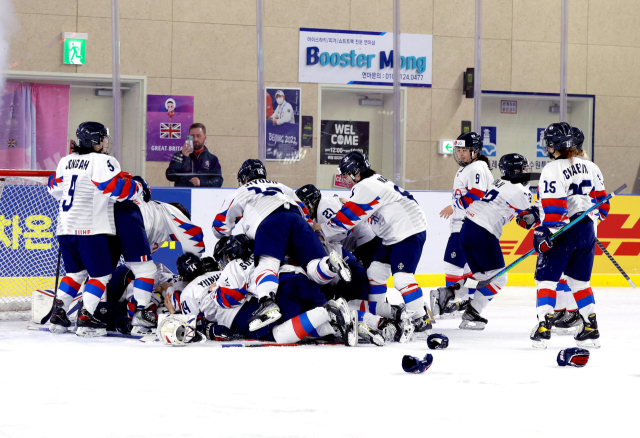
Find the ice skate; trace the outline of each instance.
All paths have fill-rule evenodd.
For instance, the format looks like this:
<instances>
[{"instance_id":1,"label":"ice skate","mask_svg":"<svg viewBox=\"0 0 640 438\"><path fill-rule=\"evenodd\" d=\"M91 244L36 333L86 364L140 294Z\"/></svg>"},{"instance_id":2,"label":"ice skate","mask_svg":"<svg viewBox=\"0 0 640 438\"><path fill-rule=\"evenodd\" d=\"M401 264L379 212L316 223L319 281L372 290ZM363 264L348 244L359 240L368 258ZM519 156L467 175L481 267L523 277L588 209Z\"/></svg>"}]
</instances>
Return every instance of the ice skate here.
<instances>
[{"instance_id":1,"label":"ice skate","mask_svg":"<svg viewBox=\"0 0 640 438\"><path fill-rule=\"evenodd\" d=\"M99 337L107 335L106 324L96 318L84 308L81 308L78 312L78 316L77 323L78 327L76 333L78 336L85 337Z\"/></svg>"},{"instance_id":2,"label":"ice skate","mask_svg":"<svg viewBox=\"0 0 640 438\"><path fill-rule=\"evenodd\" d=\"M430 293L430 306L432 313L434 317L443 315L447 312L450 313L450 307L448 307L451 303L455 296L452 286L446 287L441 287L436 290L432 290Z\"/></svg>"},{"instance_id":3,"label":"ice skate","mask_svg":"<svg viewBox=\"0 0 640 438\"><path fill-rule=\"evenodd\" d=\"M414 333L423 333L429 335L432 328L432 324L428 314L423 315L425 316L413 319L412 323L414 327Z\"/></svg>"},{"instance_id":4,"label":"ice skate","mask_svg":"<svg viewBox=\"0 0 640 438\"><path fill-rule=\"evenodd\" d=\"M574 337L576 341L578 347L583 348L600 348L601 346L599 339L599 332L596 319L596 314L594 313L589 315L587 322L580 314L583 324L583 326Z\"/></svg>"},{"instance_id":5,"label":"ice skate","mask_svg":"<svg viewBox=\"0 0 640 438\"><path fill-rule=\"evenodd\" d=\"M546 349L547 344L551 337L551 329L553 317L553 314L548 314L544 316L544 321L540 321L532 330L530 337L532 344L534 348Z\"/></svg>"},{"instance_id":6,"label":"ice skate","mask_svg":"<svg viewBox=\"0 0 640 438\"><path fill-rule=\"evenodd\" d=\"M552 321L552 325L551 329L552 333L557 333L556 327L556 323L563 320L564 319L566 315L566 310L564 309L560 309L562 310L554 310L553 318Z\"/></svg>"},{"instance_id":7,"label":"ice skate","mask_svg":"<svg viewBox=\"0 0 640 438\"><path fill-rule=\"evenodd\" d=\"M385 339L380 331L376 329L369 327L366 323L362 322L358 322L358 333L361 338L370 342L378 346L385 346Z\"/></svg>"},{"instance_id":8,"label":"ice skate","mask_svg":"<svg viewBox=\"0 0 640 438\"><path fill-rule=\"evenodd\" d=\"M378 324L378 328L381 332L386 342L391 342L406 343L412 336L414 332L414 325L408 320L395 321L382 318Z\"/></svg>"},{"instance_id":9,"label":"ice skate","mask_svg":"<svg viewBox=\"0 0 640 438\"><path fill-rule=\"evenodd\" d=\"M450 302L445 309L441 310L440 319L453 319L461 316L466 310L470 304L471 299L467 299L457 302Z\"/></svg>"},{"instance_id":10,"label":"ice skate","mask_svg":"<svg viewBox=\"0 0 640 438\"><path fill-rule=\"evenodd\" d=\"M249 321L249 331L255 331L280 319L282 315L279 307L274 300L276 295L272 294L270 296L261 298L259 307L253 314Z\"/></svg>"},{"instance_id":11,"label":"ice skate","mask_svg":"<svg viewBox=\"0 0 640 438\"><path fill-rule=\"evenodd\" d=\"M352 277L350 268L344 261L343 259L336 251L332 250L329 255L328 259L329 267L332 272L337 273L340 278L341 279L346 282L350 282Z\"/></svg>"},{"instance_id":12,"label":"ice skate","mask_svg":"<svg viewBox=\"0 0 640 438\"><path fill-rule=\"evenodd\" d=\"M155 306L152 304L144 308L137 308L132 320L131 325L132 326L131 331L131 335L144 335L155 332L155 328L157 327L157 314L150 309Z\"/></svg>"},{"instance_id":13,"label":"ice skate","mask_svg":"<svg viewBox=\"0 0 640 438\"><path fill-rule=\"evenodd\" d=\"M554 328L553 332L559 335L574 335L579 332L580 332L583 325L582 318L581 318L578 310L573 311L565 313L565 318L556 322Z\"/></svg>"},{"instance_id":14,"label":"ice skate","mask_svg":"<svg viewBox=\"0 0 640 438\"><path fill-rule=\"evenodd\" d=\"M415 312L407 309L405 304L404 303L397 305L391 305L391 320L398 322L409 320L411 319L411 317Z\"/></svg>"},{"instance_id":15,"label":"ice skate","mask_svg":"<svg viewBox=\"0 0 640 438\"><path fill-rule=\"evenodd\" d=\"M472 305L468 305L465 311L462 315L462 321L459 326L460 329L469 330L483 330L488 322L488 320L480 316L480 314Z\"/></svg>"},{"instance_id":16,"label":"ice skate","mask_svg":"<svg viewBox=\"0 0 640 438\"><path fill-rule=\"evenodd\" d=\"M348 305L342 297L337 299L328 301L324 306L328 313L330 318L330 325L338 332L339 332L346 346L351 347L356 346L358 341L357 316L357 312L350 312Z\"/></svg>"},{"instance_id":17,"label":"ice skate","mask_svg":"<svg viewBox=\"0 0 640 438\"><path fill-rule=\"evenodd\" d=\"M66 333L71 325L71 323L63 306L64 306L62 300L56 299L53 306L52 313L50 318L50 322L49 331L53 333Z\"/></svg>"}]
</instances>

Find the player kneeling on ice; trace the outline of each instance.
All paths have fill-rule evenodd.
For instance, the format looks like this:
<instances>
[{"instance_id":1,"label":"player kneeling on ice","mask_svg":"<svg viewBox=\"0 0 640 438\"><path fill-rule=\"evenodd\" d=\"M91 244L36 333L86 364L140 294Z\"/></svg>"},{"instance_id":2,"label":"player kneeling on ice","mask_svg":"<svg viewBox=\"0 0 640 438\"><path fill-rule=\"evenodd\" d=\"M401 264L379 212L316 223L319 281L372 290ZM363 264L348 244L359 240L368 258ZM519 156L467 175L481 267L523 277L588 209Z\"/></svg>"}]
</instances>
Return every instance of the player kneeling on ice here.
<instances>
[{"instance_id":1,"label":"player kneeling on ice","mask_svg":"<svg viewBox=\"0 0 640 438\"><path fill-rule=\"evenodd\" d=\"M502 176L490 186L486 195L468 207L460 233L460 246L473 274L471 278L479 281L488 280L504 268L505 264L499 241L504 226L517 216L531 215L529 229L539 223L536 209L532 208L532 195L529 189L530 172L532 167L528 159L516 152L500 157L499 166ZM506 272L486 286L475 291L473 298L462 316L461 329L483 330L488 321L480 315L488 303L508 281ZM435 293L435 306L446 307L454 297L454 290L464 286L465 278L455 285L437 289Z\"/></svg>"},{"instance_id":2,"label":"player kneeling on ice","mask_svg":"<svg viewBox=\"0 0 640 438\"><path fill-rule=\"evenodd\" d=\"M204 296L208 292L208 288L216 283L221 274L221 270L218 267L217 263L207 263L209 256L202 259L190 253L185 253L179 257L176 263L178 273L182 281L182 287L176 287L165 295L165 305L171 314L177 313L188 314L198 314Z\"/></svg>"},{"instance_id":3,"label":"player kneeling on ice","mask_svg":"<svg viewBox=\"0 0 640 438\"><path fill-rule=\"evenodd\" d=\"M314 225L314 229L322 231L325 239L350 231L360 223L368 220L374 233L382 239L382 244L378 247L367 273L369 280L369 302L384 303L386 296L386 283L389 276L393 275L395 286L401 294L408 310L413 312L412 317L416 332L424 332L431 329L431 323L424 305L422 289L418 285L414 275L425 243L427 224L425 216L417 202L410 193L397 186L372 170L367 157L360 152L354 151L344 156L339 167L339 172L354 184L351 197L332 219L325 223ZM374 314L376 310L369 304L369 311Z\"/></svg>"},{"instance_id":4,"label":"player kneeling on ice","mask_svg":"<svg viewBox=\"0 0 640 438\"><path fill-rule=\"evenodd\" d=\"M596 164L580 157L580 151L576 148L573 130L568 123L553 123L545 130L544 139L549 157L553 160L544 167L539 182L539 194L544 212L544 222L534 231L534 248L539 252L535 274L537 293L537 311L539 323L533 329L530 337L535 348L545 348L551 334L554 307L556 303L556 285L564 272L567 278L567 284L576 300L583 326L575 335L578 347L600 347L599 334L595 310L595 300L590 285L591 273L594 261L596 236L594 224L597 219L595 211L588 215L552 241L551 235L607 196L601 171ZM599 217L604 221L609 211L609 201L599 206Z\"/></svg>"},{"instance_id":5,"label":"player kneeling on ice","mask_svg":"<svg viewBox=\"0 0 640 438\"><path fill-rule=\"evenodd\" d=\"M204 288L199 312L203 314L205 320L203 330L208 339L225 340L231 337L288 343L295 343L307 337L317 338L329 335L340 335L347 346L355 346L357 342L356 317L355 312L350 312L347 303L342 299L326 302L317 284L308 279L303 269L289 265L283 265L280 269L280 283L275 299L282 312L282 324L270 322L267 326L256 324L253 315L259 304L255 298L256 285L253 280L258 270L254 267L252 250L253 242L244 235L237 235L227 239L217 246L215 253L219 262L224 268L216 284ZM190 285L198 281L197 277Z\"/></svg>"},{"instance_id":6,"label":"player kneeling on ice","mask_svg":"<svg viewBox=\"0 0 640 438\"><path fill-rule=\"evenodd\" d=\"M255 292L260 304L255 310L252 321L256 321L261 326L267 325L281 317L281 312L275 301L275 294L279 283L278 270L286 255L292 257L298 265L304 267L310 279L320 284L328 284L337 274L346 281L350 281L351 275L348 267L338 253L333 250L328 256L318 238L309 225L308 211L292 189L280 183L268 180L266 169L260 160L250 159L243 163L238 173L238 181L239 189L223 203L222 211L216 215L213 225L213 234L219 239L225 236L230 236L237 222L242 218L242 228L249 238L255 240L256 288Z\"/></svg>"},{"instance_id":7,"label":"player kneeling on ice","mask_svg":"<svg viewBox=\"0 0 640 438\"><path fill-rule=\"evenodd\" d=\"M127 173L121 171L119 163L115 158L106 155L110 140L108 129L102 124L95 122L83 122L76 131L78 143L72 142L73 152L60 160L55 173L49 179L47 190L55 198L60 200L57 233L61 254L67 274L60 282L50 321L50 332L65 333L71 325L67 313L71 303L78 294L82 284L88 279L83 292L83 308L79 311L76 334L80 336L106 336L106 325L94 317L94 313L111 277L112 269L108 236L115 234L114 217L114 203L136 199L143 195L142 186Z\"/></svg>"}]
</instances>

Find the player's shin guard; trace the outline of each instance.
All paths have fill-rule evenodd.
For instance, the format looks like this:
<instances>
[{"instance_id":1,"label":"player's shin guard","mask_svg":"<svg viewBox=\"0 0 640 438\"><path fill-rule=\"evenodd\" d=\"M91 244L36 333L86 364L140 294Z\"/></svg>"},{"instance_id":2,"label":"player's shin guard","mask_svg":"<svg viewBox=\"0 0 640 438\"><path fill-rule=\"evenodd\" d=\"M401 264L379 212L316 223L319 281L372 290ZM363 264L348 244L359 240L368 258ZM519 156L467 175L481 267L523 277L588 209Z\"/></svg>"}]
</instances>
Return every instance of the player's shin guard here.
<instances>
[{"instance_id":1,"label":"player's shin guard","mask_svg":"<svg viewBox=\"0 0 640 438\"><path fill-rule=\"evenodd\" d=\"M82 284L86 279L88 275L87 269L77 273L68 273L61 281L55 297L63 302L63 308L65 311L69 310L69 307L73 301L77 296Z\"/></svg>"},{"instance_id":2,"label":"player's shin guard","mask_svg":"<svg viewBox=\"0 0 640 438\"><path fill-rule=\"evenodd\" d=\"M297 316L279 325L272 330L273 335L277 343L295 343L307 337L318 338L330 334L334 334L334 331L328 323L330 320L327 310L322 307L317 307L307 312Z\"/></svg>"},{"instance_id":3,"label":"player's shin guard","mask_svg":"<svg viewBox=\"0 0 640 438\"><path fill-rule=\"evenodd\" d=\"M423 318L426 314L424 306L423 293L417 282L413 273L401 272L397 272L394 276L394 287L400 292L408 310L415 312L412 316L413 319Z\"/></svg>"},{"instance_id":4,"label":"player's shin guard","mask_svg":"<svg viewBox=\"0 0 640 438\"><path fill-rule=\"evenodd\" d=\"M85 287L83 295L83 307L92 315L93 315L97 306L105 292L107 284L111 277L111 273L109 275L97 278L89 278Z\"/></svg>"},{"instance_id":5,"label":"player's shin guard","mask_svg":"<svg viewBox=\"0 0 640 438\"><path fill-rule=\"evenodd\" d=\"M255 271L256 293L259 299L268 297L272 294L275 294L279 285L278 272L280 265L280 261L274 257L261 255Z\"/></svg>"},{"instance_id":6,"label":"player's shin guard","mask_svg":"<svg viewBox=\"0 0 640 438\"><path fill-rule=\"evenodd\" d=\"M536 303L537 309L537 313L539 321L544 321L546 315L550 314L553 315L556 302L556 282L550 281L536 281L537 291L537 299Z\"/></svg>"},{"instance_id":7,"label":"player's shin guard","mask_svg":"<svg viewBox=\"0 0 640 438\"><path fill-rule=\"evenodd\" d=\"M574 297L581 316L587 322L590 314L595 314L595 301L592 289L590 287L590 282L586 281L581 281L575 280L568 276L567 280L569 288L573 291L573 297Z\"/></svg>"},{"instance_id":8,"label":"player's shin guard","mask_svg":"<svg viewBox=\"0 0 640 438\"><path fill-rule=\"evenodd\" d=\"M128 262L127 265L132 271L135 276L133 293L134 297L137 302L138 307L144 308L148 307L151 301L151 297L153 290L156 272L157 270L155 264L151 261L144 262Z\"/></svg>"},{"instance_id":9,"label":"player's shin guard","mask_svg":"<svg viewBox=\"0 0 640 438\"><path fill-rule=\"evenodd\" d=\"M370 302L384 302L386 297L387 287L386 283L391 273L390 265L375 261L372 263L367 271L367 275L369 280L369 295L368 297Z\"/></svg>"},{"instance_id":10,"label":"player's shin guard","mask_svg":"<svg viewBox=\"0 0 640 438\"><path fill-rule=\"evenodd\" d=\"M309 278L318 284L323 285L330 283L336 276L336 273L333 272L330 267L329 257L324 257L321 259L315 259L308 263L306 268L307 272Z\"/></svg>"}]
</instances>

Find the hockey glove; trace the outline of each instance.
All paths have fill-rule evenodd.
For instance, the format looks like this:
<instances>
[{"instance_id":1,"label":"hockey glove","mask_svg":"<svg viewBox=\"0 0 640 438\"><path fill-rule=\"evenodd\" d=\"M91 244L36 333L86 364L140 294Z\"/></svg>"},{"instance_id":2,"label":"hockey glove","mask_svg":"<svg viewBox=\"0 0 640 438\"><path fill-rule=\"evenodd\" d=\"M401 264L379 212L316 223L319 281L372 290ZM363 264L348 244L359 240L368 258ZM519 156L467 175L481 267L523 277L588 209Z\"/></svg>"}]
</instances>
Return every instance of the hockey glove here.
<instances>
[{"instance_id":1,"label":"hockey glove","mask_svg":"<svg viewBox=\"0 0 640 438\"><path fill-rule=\"evenodd\" d=\"M445 335L439 334L433 334L427 337L427 344L430 349L434 350L439 349L443 349L447 348L449 343L449 339Z\"/></svg>"},{"instance_id":2,"label":"hockey glove","mask_svg":"<svg viewBox=\"0 0 640 438\"><path fill-rule=\"evenodd\" d=\"M590 354L589 350L578 348L570 348L559 351L557 358L557 362L559 366L566 366L583 367L587 364Z\"/></svg>"},{"instance_id":3,"label":"hockey glove","mask_svg":"<svg viewBox=\"0 0 640 438\"><path fill-rule=\"evenodd\" d=\"M145 179L140 176L135 176L131 178L140 183L142 187L143 191L143 198L144 202L148 202L151 200L152 192L150 187L146 181Z\"/></svg>"},{"instance_id":4,"label":"hockey glove","mask_svg":"<svg viewBox=\"0 0 640 438\"><path fill-rule=\"evenodd\" d=\"M551 232L546 226L541 226L535 229L533 237L533 245L538 253L542 253L547 251L553 247L553 244L550 240Z\"/></svg>"},{"instance_id":5,"label":"hockey glove","mask_svg":"<svg viewBox=\"0 0 640 438\"><path fill-rule=\"evenodd\" d=\"M231 339L231 331L227 327L206 321L204 325L204 331L205 335L208 340L223 341L227 341Z\"/></svg>"},{"instance_id":6,"label":"hockey glove","mask_svg":"<svg viewBox=\"0 0 640 438\"><path fill-rule=\"evenodd\" d=\"M516 218L516 223L521 227L527 230L537 227L540 223L540 216L537 207L533 207L526 210L521 213L521 215Z\"/></svg>"},{"instance_id":7,"label":"hockey glove","mask_svg":"<svg viewBox=\"0 0 640 438\"><path fill-rule=\"evenodd\" d=\"M427 354L422 361L414 356L405 355L402 360L402 366L404 371L408 373L412 373L417 374L422 373L428 369L429 369L433 362L433 357L431 354Z\"/></svg>"}]
</instances>

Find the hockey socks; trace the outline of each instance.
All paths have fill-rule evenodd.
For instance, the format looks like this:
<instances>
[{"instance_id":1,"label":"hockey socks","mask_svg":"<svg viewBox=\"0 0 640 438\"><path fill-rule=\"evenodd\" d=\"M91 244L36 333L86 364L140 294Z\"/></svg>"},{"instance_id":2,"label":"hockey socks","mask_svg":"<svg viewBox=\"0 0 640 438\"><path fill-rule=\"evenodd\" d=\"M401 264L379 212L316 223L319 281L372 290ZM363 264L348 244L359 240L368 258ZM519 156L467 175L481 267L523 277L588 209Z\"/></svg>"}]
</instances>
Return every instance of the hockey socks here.
<instances>
[{"instance_id":1,"label":"hockey socks","mask_svg":"<svg viewBox=\"0 0 640 438\"><path fill-rule=\"evenodd\" d=\"M307 337L317 338L329 335L334 335L335 332L329 323L330 318L326 309L322 307L317 307L307 312L297 316L279 325L272 330L274 338L278 343L295 343Z\"/></svg>"},{"instance_id":2,"label":"hockey socks","mask_svg":"<svg viewBox=\"0 0 640 438\"><path fill-rule=\"evenodd\" d=\"M278 271L280 266L280 261L274 257L262 255L259 259L259 262L255 270L256 293L259 299L269 297L271 294L275 294L279 285Z\"/></svg>"},{"instance_id":3,"label":"hockey socks","mask_svg":"<svg viewBox=\"0 0 640 438\"><path fill-rule=\"evenodd\" d=\"M91 278L87 281L83 295L83 307L92 315L105 292L107 283L111 277L111 273L107 276L96 278Z\"/></svg>"},{"instance_id":4,"label":"hockey socks","mask_svg":"<svg viewBox=\"0 0 640 438\"><path fill-rule=\"evenodd\" d=\"M133 285L133 295L139 307L145 308L150 304L154 286L155 276L157 269L155 265L151 260L146 262L128 262L127 265L132 271L135 276L135 279Z\"/></svg>"},{"instance_id":5,"label":"hockey socks","mask_svg":"<svg viewBox=\"0 0 640 438\"><path fill-rule=\"evenodd\" d=\"M329 257L328 256L321 259L316 259L309 262L306 269L308 274L309 278L318 284L323 285L330 283L336 276L336 273L333 272L330 267Z\"/></svg>"},{"instance_id":6,"label":"hockey socks","mask_svg":"<svg viewBox=\"0 0 640 438\"><path fill-rule=\"evenodd\" d=\"M86 279L88 275L87 271L85 270L78 273L68 273L61 281L55 298L62 300L64 304L64 309L68 310L73 301L77 296L82 284Z\"/></svg>"},{"instance_id":7,"label":"hockey socks","mask_svg":"<svg viewBox=\"0 0 640 438\"><path fill-rule=\"evenodd\" d=\"M396 288L400 293L406 305L407 309L414 312L411 318L415 319L424 317L426 313L424 306L423 293L412 273L399 272L394 275L394 284Z\"/></svg>"},{"instance_id":8,"label":"hockey socks","mask_svg":"<svg viewBox=\"0 0 640 438\"><path fill-rule=\"evenodd\" d=\"M378 302L380 303L385 301L387 290L387 280L391 274L391 270L390 265L375 261L371 263L371 264L367 272L369 283L369 294L368 298L370 302Z\"/></svg>"},{"instance_id":9,"label":"hockey socks","mask_svg":"<svg viewBox=\"0 0 640 438\"><path fill-rule=\"evenodd\" d=\"M553 315L556 302L556 283L552 281L536 281L537 287L537 299L536 304L538 317L539 321L544 321L545 315L549 314Z\"/></svg>"}]
</instances>

